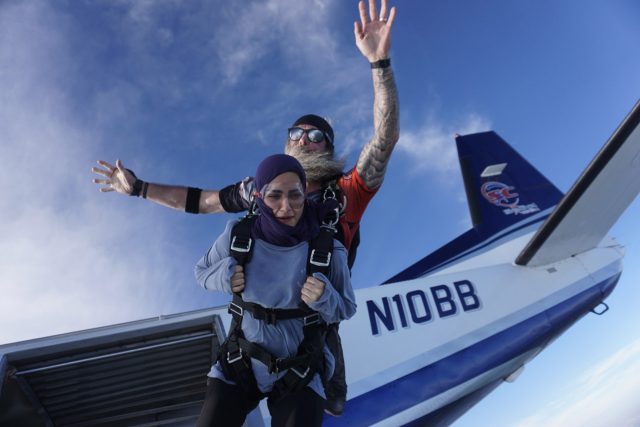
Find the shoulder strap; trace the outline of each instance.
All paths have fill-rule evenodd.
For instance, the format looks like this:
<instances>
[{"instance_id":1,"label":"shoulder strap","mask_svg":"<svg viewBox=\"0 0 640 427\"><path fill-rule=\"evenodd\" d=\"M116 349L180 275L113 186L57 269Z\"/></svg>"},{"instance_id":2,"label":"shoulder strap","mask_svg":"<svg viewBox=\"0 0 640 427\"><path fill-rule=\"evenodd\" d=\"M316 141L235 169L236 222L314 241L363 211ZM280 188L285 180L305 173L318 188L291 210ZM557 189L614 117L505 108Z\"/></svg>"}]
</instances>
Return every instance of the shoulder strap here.
<instances>
[{"instance_id":1,"label":"shoulder strap","mask_svg":"<svg viewBox=\"0 0 640 427\"><path fill-rule=\"evenodd\" d=\"M233 226L230 237L230 255L235 258L238 264L239 265L243 266L250 261L253 250L253 240L251 237L251 228L257 216L250 211L246 216L241 219Z\"/></svg>"},{"instance_id":2,"label":"shoulder strap","mask_svg":"<svg viewBox=\"0 0 640 427\"><path fill-rule=\"evenodd\" d=\"M319 234L309 242L309 253L307 265L307 274L311 275L317 271L327 276L329 272L332 254L334 245L333 240L337 231L336 226L340 217L340 203L337 208L327 211L321 225ZM322 203L324 203L328 200L336 200L336 192L335 187L329 186L324 190Z\"/></svg>"}]
</instances>

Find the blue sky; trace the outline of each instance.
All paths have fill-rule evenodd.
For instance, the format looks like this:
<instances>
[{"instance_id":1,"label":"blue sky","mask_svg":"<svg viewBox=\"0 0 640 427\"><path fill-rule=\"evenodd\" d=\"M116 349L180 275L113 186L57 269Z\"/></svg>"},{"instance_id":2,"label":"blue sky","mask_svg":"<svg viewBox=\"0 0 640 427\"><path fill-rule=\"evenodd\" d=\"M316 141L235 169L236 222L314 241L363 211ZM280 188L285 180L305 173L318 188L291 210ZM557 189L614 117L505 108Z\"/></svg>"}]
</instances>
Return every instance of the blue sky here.
<instances>
[{"instance_id":1,"label":"blue sky","mask_svg":"<svg viewBox=\"0 0 640 427\"><path fill-rule=\"evenodd\" d=\"M357 19L357 2L340 0L197 1L5 1L0 4L0 188L0 235L0 343L217 305L220 299L197 288L191 268L230 217L194 216L150 205L144 201L98 192L89 170L97 159L120 159L144 180L219 188L252 173L262 157L282 150L287 126L297 117L310 111L330 118L335 129L337 150L352 164L372 133L372 89L368 65L353 43L353 21ZM634 1L549 1L424 2L399 0L393 39L392 58L401 104L401 138L391 161L385 183L365 215L358 259L353 274L355 287L374 286L469 228L470 224L452 135L494 129L562 190L566 191L638 99L640 66L636 43L640 38L640 4ZM460 420L458 426L638 425L640 415L632 397L640 391L640 316L637 311L640 250L639 204L636 200L610 233L627 248L626 269L604 316L589 315L534 360L514 384L505 384Z\"/></svg>"}]
</instances>

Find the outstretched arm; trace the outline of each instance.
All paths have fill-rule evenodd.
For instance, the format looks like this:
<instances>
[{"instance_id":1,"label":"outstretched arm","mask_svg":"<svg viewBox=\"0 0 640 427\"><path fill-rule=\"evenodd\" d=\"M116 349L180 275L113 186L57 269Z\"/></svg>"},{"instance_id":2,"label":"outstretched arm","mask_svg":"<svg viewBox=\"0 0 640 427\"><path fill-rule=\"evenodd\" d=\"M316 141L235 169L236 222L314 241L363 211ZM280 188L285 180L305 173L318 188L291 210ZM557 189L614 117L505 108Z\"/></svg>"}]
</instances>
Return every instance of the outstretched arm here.
<instances>
[{"instance_id":1,"label":"outstretched arm","mask_svg":"<svg viewBox=\"0 0 640 427\"><path fill-rule=\"evenodd\" d=\"M93 167L93 172L104 177L100 179L94 179L93 182L105 186L100 188L100 192L109 192L113 191L125 195L132 195L134 192L134 185L137 179L136 176L123 166L120 160L116 160L115 167L104 160L98 160L98 164L103 168ZM187 200L188 187L168 185L144 182L144 187L140 188L138 195L157 204L178 210L185 211ZM199 199L199 213L220 213L225 212L220 202L219 191L215 190L203 190Z\"/></svg>"},{"instance_id":2,"label":"outstretched arm","mask_svg":"<svg viewBox=\"0 0 640 427\"><path fill-rule=\"evenodd\" d=\"M374 106L373 110L374 124L374 135L370 142L363 148L355 168L369 189L377 189L382 183L392 151L399 138L399 109L396 85L389 60L389 53L391 45L391 30L395 16L395 7L391 8L387 17L387 0L382 0L380 14L378 14L375 0L369 0L369 16L367 16L364 1L359 1L359 10L361 22L354 22L354 29L356 45L360 51L369 61L372 65L372 74L374 90Z\"/></svg>"}]
</instances>

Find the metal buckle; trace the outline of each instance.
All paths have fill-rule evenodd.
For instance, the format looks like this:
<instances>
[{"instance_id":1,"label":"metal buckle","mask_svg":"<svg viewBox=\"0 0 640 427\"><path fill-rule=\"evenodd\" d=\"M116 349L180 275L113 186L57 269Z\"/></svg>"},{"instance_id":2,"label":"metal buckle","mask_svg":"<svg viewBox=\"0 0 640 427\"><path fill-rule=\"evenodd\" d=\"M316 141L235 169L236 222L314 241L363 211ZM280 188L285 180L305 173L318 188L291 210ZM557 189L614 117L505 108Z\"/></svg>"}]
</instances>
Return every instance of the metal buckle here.
<instances>
[{"instance_id":1,"label":"metal buckle","mask_svg":"<svg viewBox=\"0 0 640 427\"><path fill-rule=\"evenodd\" d=\"M272 358L268 368L269 368L269 373L272 374L278 374L280 371L279 367L279 363L284 360L286 359L282 358L278 358L274 359Z\"/></svg>"},{"instance_id":2,"label":"metal buckle","mask_svg":"<svg viewBox=\"0 0 640 427\"><path fill-rule=\"evenodd\" d=\"M295 367L290 368L293 372L301 378L305 378L307 374L308 374L310 370L310 366L308 366L304 373L299 372Z\"/></svg>"},{"instance_id":3,"label":"metal buckle","mask_svg":"<svg viewBox=\"0 0 640 427\"><path fill-rule=\"evenodd\" d=\"M320 322L320 315L317 313L315 313L310 315L303 318L303 326L307 326L315 324ZM312 320L307 320L310 319Z\"/></svg>"},{"instance_id":4,"label":"metal buckle","mask_svg":"<svg viewBox=\"0 0 640 427\"><path fill-rule=\"evenodd\" d=\"M249 238L247 243L244 247L236 245L236 241L238 237L239 236L234 236L231 243L230 248L235 251L243 253L247 253L251 250L252 240L253 239ZM242 241L237 243L242 244Z\"/></svg>"},{"instance_id":5,"label":"metal buckle","mask_svg":"<svg viewBox=\"0 0 640 427\"><path fill-rule=\"evenodd\" d=\"M336 193L332 187L331 186L327 186L323 194L323 201L326 200L331 199L335 200L336 198Z\"/></svg>"},{"instance_id":6,"label":"metal buckle","mask_svg":"<svg viewBox=\"0 0 640 427\"><path fill-rule=\"evenodd\" d=\"M265 317L264 321L268 324L274 324L274 326L277 322L277 317L276 313L274 309L269 309L265 308L264 313Z\"/></svg>"},{"instance_id":7,"label":"metal buckle","mask_svg":"<svg viewBox=\"0 0 640 427\"><path fill-rule=\"evenodd\" d=\"M229 305L228 310L229 313L238 315L242 318L243 314L244 311L242 307L238 305L233 302L232 301ZM234 308L237 308L237 310L234 310Z\"/></svg>"},{"instance_id":8,"label":"metal buckle","mask_svg":"<svg viewBox=\"0 0 640 427\"><path fill-rule=\"evenodd\" d=\"M238 354L239 355L230 360L230 352L227 352L227 362L229 363L233 363L237 361L242 359L243 355L243 352L241 348L239 348Z\"/></svg>"},{"instance_id":9,"label":"metal buckle","mask_svg":"<svg viewBox=\"0 0 640 427\"><path fill-rule=\"evenodd\" d=\"M330 265L331 256L331 252L327 252L327 258L326 262L320 261L316 261L314 258L316 253L316 249L313 249L311 253L310 260L310 264L311 264L322 267L326 267Z\"/></svg>"},{"instance_id":10,"label":"metal buckle","mask_svg":"<svg viewBox=\"0 0 640 427\"><path fill-rule=\"evenodd\" d=\"M337 207L333 209L334 214L327 222L326 220L329 215L327 214L321 225L330 229L335 232L335 225L338 224L340 216L340 209L341 208Z\"/></svg>"}]
</instances>

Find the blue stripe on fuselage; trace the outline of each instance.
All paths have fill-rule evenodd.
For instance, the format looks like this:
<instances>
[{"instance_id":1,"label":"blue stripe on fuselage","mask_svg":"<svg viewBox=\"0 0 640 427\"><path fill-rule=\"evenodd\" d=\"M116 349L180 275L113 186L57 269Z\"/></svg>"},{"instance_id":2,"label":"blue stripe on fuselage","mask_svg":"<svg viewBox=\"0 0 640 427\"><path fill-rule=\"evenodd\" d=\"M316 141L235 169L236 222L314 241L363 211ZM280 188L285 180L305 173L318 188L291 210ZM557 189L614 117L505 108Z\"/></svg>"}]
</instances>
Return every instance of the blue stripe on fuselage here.
<instances>
[{"instance_id":1,"label":"blue stripe on fuselage","mask_svg":"<svg viewBox=\"0 0 640 427\"><path fill-rule=\"evenodd\" d=\"M341 418L325 417L323 426L367 426L381 421L442 393L508 361L534 348L545 346L549 340L558 335L604 299L611 291L620 277L620 273L534 316L488 338L421 369L347 401L345 414Z\"/></svg>"},{"instance_id":2,"label":"blue stripe on fuselage","mask_svg":"<svg viewBox=\"0 0 640 427\"><path fill-rule=\"evenodd\" d=\"M501 244L534 230L534 225L537 225L547 218L551 209L541 214L520 222L491 236L482 236L473 229L469 230L458 237L407 268L389 279L382 283L382 285L406 281L421 277L440 269L448 266L457 261L461 261L472 255L476 256L494 247L497 243ZM532 230L521 231L530 227Z\"/></svg>"}]
</instances>

